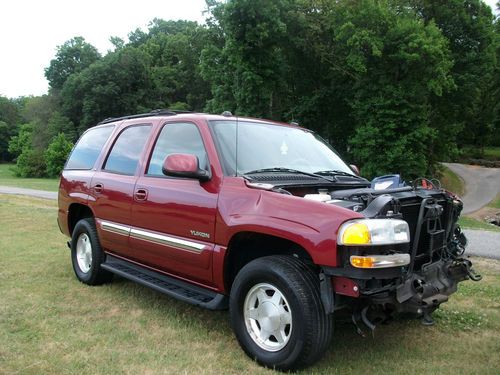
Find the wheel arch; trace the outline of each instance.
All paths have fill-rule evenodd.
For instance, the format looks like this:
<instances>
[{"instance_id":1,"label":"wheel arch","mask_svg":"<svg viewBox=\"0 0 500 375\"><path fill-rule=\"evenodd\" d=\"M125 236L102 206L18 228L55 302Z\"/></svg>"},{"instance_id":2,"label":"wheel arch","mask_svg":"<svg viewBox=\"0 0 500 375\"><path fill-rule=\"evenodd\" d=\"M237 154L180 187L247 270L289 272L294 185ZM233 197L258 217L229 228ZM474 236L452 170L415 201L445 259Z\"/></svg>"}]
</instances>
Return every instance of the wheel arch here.
<instances>
[{"instance_id":1,"label":"wheel arch","mask_svg":"<svg viewBox=\"0 0 500 375\"><path fill-rule=\"evenodd\" d=\"M89 206L79 203L72 203L68 209L68 225L69 233L72 234L76 224L80 219L95 217L94 213Z\"/></svg>"},{"instance_id":2,"label":"wheel arch","mask_svg":"<svg viewBox=\"0 0 500 375\"><path fill-rule=\"evenodd\" d=\"M254 260L263 257L273 255L288 255L296 257L313 266L312 258L305 248L293 241L285 238L260 232L247 231L243 231L234 234L230 240L225 254L224 265L224 286L227 293L230 292L233 281L237 274L245 265Z\"/></svg>"}]
</instances>

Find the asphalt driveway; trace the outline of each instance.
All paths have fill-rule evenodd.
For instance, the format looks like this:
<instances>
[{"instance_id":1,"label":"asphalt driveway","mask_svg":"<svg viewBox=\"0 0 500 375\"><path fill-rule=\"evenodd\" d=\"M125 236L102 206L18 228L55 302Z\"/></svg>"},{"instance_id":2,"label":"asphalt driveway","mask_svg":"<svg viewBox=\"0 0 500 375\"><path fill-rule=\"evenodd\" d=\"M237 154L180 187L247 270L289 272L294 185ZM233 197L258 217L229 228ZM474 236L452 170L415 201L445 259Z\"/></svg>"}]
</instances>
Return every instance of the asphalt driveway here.
<instances>
[{"instance_id":1,"label":"asphalt driveway","mask_svg":"<svg viewBox=\"0 0 500 375\"><path fill-rule=\"evenodd\" d=\"M495 198L500 192L500 168L488 168L477 166L454 163L442 163L465 181L465 194L462 198L464 205L463 214L474 212L485 206Z\"/></svg>"}]
</instances>

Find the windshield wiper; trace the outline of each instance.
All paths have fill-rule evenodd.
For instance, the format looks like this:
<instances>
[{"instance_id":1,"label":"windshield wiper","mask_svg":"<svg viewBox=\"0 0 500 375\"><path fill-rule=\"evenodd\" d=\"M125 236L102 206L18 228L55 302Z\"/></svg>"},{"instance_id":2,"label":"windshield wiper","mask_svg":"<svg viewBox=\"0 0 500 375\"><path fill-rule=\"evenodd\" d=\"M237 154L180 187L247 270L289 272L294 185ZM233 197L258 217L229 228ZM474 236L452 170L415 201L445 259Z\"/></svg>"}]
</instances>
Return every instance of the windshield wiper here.
<instances>
[{"instance_id":1,"label":"windshield wiper","mask_svg":"<svg viewBox=\"0 0 500 375\"><path fill-rule=\"evenodd\" d=\"M254 170L247 172L243 173L243 175L256 174L260 173L275 172L283 172L296 174L300 174L317 178L319 178L330 182L334 181L325 177L319 174L313 173L287 168L278 167L274 167L272 168L266 168Z\"/></svg>"},{"instance_id":2,"label":"windshield wiper","mask_svg":"<svg viewBox=\"0 0 500 375\"><path fill-rule=\"evenodd\" d=\"M343 171L339 170L326 170L322 171L318 171L313 173L317 175L335 176L339 175L352 177L355 178L364 180L364 178L360 176Z\"/></svg>"}]
</instances>

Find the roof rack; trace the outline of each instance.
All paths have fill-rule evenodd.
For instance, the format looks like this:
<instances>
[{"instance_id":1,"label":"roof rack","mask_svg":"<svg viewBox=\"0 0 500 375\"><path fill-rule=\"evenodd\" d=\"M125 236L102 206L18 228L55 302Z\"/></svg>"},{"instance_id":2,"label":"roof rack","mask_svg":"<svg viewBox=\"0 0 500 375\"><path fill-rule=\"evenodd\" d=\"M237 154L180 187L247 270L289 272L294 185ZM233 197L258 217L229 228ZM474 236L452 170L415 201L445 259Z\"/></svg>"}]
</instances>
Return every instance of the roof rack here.
<instances>
[{"instance_id":1,"label":"roof rack","mask_svg":"<svg viewBox=\"0 0 500 375\"><path fill-rule=\"evenodd\" d=\"M166 116L173 116L179 114L188 113L192 113L189 111L176 110L164 109L156 109L146 113L130 115L119 117L114 118L114 117L107 118L99 122L98 125L104 124L112 122L124 120L131 119L146 117L161 116L161 115Z\"/></svg>"}]
</instances>

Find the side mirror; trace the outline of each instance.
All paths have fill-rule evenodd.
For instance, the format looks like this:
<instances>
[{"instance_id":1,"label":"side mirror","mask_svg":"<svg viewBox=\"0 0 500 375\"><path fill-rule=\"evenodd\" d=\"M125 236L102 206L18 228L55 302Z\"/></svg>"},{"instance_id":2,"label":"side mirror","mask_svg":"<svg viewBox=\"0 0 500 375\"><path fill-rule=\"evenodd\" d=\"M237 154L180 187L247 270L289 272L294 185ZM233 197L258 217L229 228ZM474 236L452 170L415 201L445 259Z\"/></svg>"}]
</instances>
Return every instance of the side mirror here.
<instances>
[{"instance_id":1,"label":"side mirror","mask_svg":"<svg viewBox=\"0 0 500 375\"><path fill-rule=\"evenodd\" d=\"M355 175L360 176L360 172L359 168L355 165L354 164L350 164L349 166L351 169L355 174Z\"/></svg>"},{"instance_id":2,"label":"side mirror","mask_svg":"<svg viewBox=\"0 0 500 375\"><path fill-rule=\"evenodd\" d=\"M209 172L205 170L199 169L199 161L197 156L190 154L169 154L166 158L163 164L162 171L165 175L169 176L191 178L197 179L201 181L208 181L211 177Z\"/></svg>"}]
</instances>

